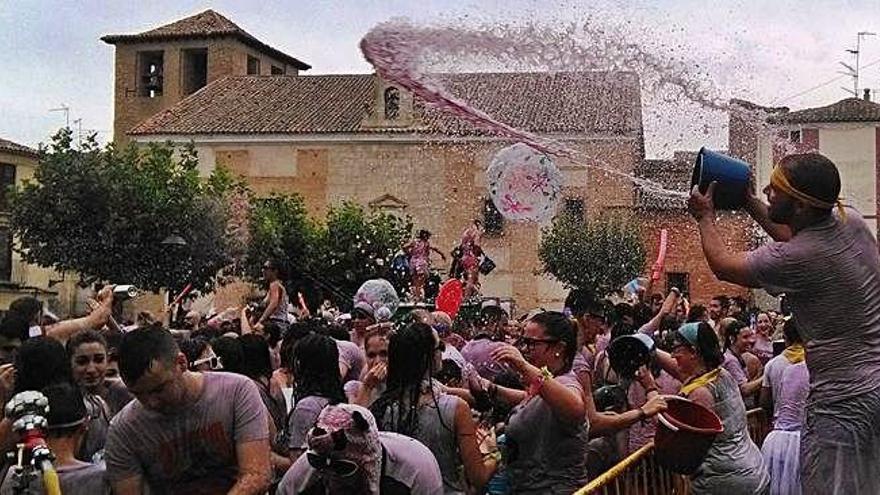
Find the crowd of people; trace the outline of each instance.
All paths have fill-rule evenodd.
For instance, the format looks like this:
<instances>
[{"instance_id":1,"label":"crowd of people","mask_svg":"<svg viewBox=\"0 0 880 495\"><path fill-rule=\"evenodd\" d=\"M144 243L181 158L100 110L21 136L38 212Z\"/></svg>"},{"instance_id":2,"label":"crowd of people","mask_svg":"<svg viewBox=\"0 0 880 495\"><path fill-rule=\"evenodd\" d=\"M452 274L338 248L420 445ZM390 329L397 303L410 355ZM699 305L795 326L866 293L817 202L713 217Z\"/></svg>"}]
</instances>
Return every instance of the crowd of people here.
<instances>
[{"instance_id":1,"label":"crowd of people","mask_svg":"<svg viewBox=\"0 0 880 495\"><path fill-rule=\"evenodd\" d=\"M698 223L708 262L720 279L785 294L793 314L759 310L740 297L715 296L707 305L690 304L677 288L615 303L588 290L572 290L559 311L535 310L516 316L491 299L483 303L472 320L421 308L392 315L359 298L346 318L291 305L279 265L269 259L264 266L265 296L259 304L205 316L191 311L180 319L183 329L147 314L128 325L115 321L111 286L98 291L85 317L57 322L34 297L16 300L0 322L0 397L6 402L21 391L40 391L48 400L45 431L64 493L403 494L570 494L655 438L657 419L675 396L685 398L715 414L723 426L689 480L692 494L880 493L876 469L880 407L880 261L876 242L856 211L833 214L840 186L835 166L822 156L807 154L783 159L766 190L769 206L751 197L746 210L778 240L749 253L731 253L719 239L710 191L694 190L688 207ZM44 493L40 477L24 478L12 459L0 493ZM616 343L634 337L644 344L647 358L634 369L619 364ZM765 408L773 427L760 449L747 428L747 409ZM473 285L480 225L476 224L463 236L461 262ZM20 439L14 416L0 420L0 448L13 453ZM411 256L426 258L432 249L427 231L407 247ZM413 263L422 278L428 261Z\"/></svg>"}]
</instances>

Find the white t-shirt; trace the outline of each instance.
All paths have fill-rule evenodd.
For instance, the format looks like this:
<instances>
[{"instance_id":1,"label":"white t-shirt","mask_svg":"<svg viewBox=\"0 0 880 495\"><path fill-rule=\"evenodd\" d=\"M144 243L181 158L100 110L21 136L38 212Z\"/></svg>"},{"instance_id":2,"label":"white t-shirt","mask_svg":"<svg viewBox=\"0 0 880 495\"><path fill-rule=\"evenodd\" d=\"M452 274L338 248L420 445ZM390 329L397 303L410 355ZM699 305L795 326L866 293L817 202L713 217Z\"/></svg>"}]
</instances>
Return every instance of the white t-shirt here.
<instances>
[{"instance_id":1,"label":"white t-shirt","mask_svg":"<svg viewBox=\"0 0 880 495\"><path fill-rule=\"evenodd\" d=\"M782 386L782 378L784 370L791 364L783 354L781 354L769 360L764 369L764 373L762 383L762 388L770 388L772 394L774 410L773 411L774 422L778 416Z\"/></svg>"}]
</instances>

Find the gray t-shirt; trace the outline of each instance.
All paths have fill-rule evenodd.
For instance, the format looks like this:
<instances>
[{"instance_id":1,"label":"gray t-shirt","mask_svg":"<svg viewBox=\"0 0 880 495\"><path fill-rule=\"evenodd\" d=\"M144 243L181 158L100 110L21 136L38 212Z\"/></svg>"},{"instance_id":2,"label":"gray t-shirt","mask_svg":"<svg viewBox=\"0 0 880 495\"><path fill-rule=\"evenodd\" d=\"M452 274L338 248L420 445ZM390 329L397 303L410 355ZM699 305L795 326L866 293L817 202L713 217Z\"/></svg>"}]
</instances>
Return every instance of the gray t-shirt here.
<instances>
[{"instance_id":1,"label":"gray t-shirt","mask_svg":"<svg viewBox=\"0 0 880 495\"><path fill-rule=\"evenodd\" d=\"M834 215L819 223L800 231L788 242L773 242L747 254L747 264L754 280L773 295L785 293L799 330L807 342L806 359L810 374L811 386L810 403L827 404L842 401L880 388L880 257L876 240L857 211L848 207L845 222Z\"/></svg>"},{"instance_id":2,"label":"gray t-shirt","mask_svg":"<svg viewBox=\"0 0 880 495\"><path fill-rule=\"evenodd\" d=\"M176 414L166 415L147 409L137 400L131 402L112 419L106 446L107 473L111 483L141 475L152 493L225 493L235 484L238 470L235 448L237 444L268 439L268 416L256 386L249 378L235 374L219 372L203 373L203 388L196 402Z\"/></svg>"},{"instance_id":3,"label":"gray t-shirt","mask_svg":"<svg viewBox=\"0 0 880 495\"><path fill-rule=\"evenodd\" d=\"M435 395L436 405L432 402L420 404L417 412L418 416L418 427L412 437L424 444L434 455L440 468L446 495L456 495L465 493L465 482L455 423L455 417L456 409L460 400L458 397L443 393ZM383 424L379 425L381 430L394 431L393 418L401 417L399 409L395 403L385 411Z\"/></svg>"},{"instance_id":4,"label":"gray t-shirt","mask_svg":"<svg viewBox=\"0 0 880 495\"><path fill-rule=\"evenodd\" d=\"M378 432L379 439L385 450L385 463L381 480L380 493L385 494L386 492L416 495L440 495L444 493L440 470L432 452L417 440L391 432ZM286 473L278 487L276 495L292 495L304 493L330 493L315 486L322 481L320 474L310 466L305 456L300 456L290 469Z\"/></svg>"},{"instance_id":5,"label":"gray t-shirt","mask_svg":"<svg viewBox=\"0 0 880 495\"><path fill-rule=\"evenodd\" d=\"M327 398L316 396L309 396L303 398L295 403L292 411L289 415L288 424L288 449L306 449L307 433L315 424L320 413L329 402Z\"/></svg>"},{"instance_id":6,"label":"gray t-shirt","mask_svg":"<svg viewBox=\"0 0 880 495\"><path fill-rule=\"evenodd\" d=\"M106 467L102 464L85 464L74 466L64 466L56 468L58 474L61 491L64 495L107 495L111 493L110 486L106 478ZM15 493L12 477L12 467L7 472L0 488L0 495L11 495ZM39 473L37 478L33 479L29 485L29 493L35 495L41 495L45 493L42 477Z\"/></svg>"},{"instance_id":7,"label":"gray t-shirt","mask_svg":"<svg viewBox=\"0 0 880 495\"><path fill-rule=\"evenodd\" d=\"M106 391L103 397L109 408L111 418L112 417L124 408L133 398L133 397L125 385L119 378L115 380L106 380Z\"/></svg>"},{"instance_id":8,"label":"gray t-shirt","mask_svg":"<svg viewBox=\"0 0 880 495\"><path fill-rule=\"evenodd\" d=\"M691 492L695 495L740 494L762 494L767 492L769 484L769 476L760 450L751 439L747 427L746 408L737 384L727 371L722 368L717 380L706 386L714 400L714 411L723 422L723 432L716 436L702 464L692 478Z\"/></svg>"},{"instance_id":9,"label":"gray t-shirt","mask_svg":"<svg viewBox=\"0 0 880 495\"><path fill-rule=\"evenodd\" d=\"M574 424L564 422L558 419L548 404L538 395L525 401L514 408L508 422L506 433L509 458L508 471L513 492L518 493L551 494L570 494L582 487L587 481L586 459L588 436L586 417ZM556 380L568 388L582 394L582 386L572 372L556 377Z\"/></svg>"},{"instance_id":10,"label":"gray t-shirt","mask_svg":"<svg viewBox=\"0 0 880 495\"><path fill-rule=\"evenodd\" d=\"M355 343L348 341L337 340L336 343L339 355L339 362L346 365L348 369L347 373L342 379L343 383L353 380L359 380L367 359L362 349Z\"/></svg>"},{"instance_id":11,"label":"gray t-shirt","mask_svg":"<svg viewBox=\"0 0 880 495\"><path fill-rule=\"evenodd\" d=\"M809 372L804 362L786 366L780 378L781 385L779 395L774 397L774 405L777 412L774 417L774 429L790 431L800 431L803 427L806 405L809 389Z\"/></svg>"},{"instance_id":12,"label":"gray t-shirt","mask_svg":"<svg viewBox=\"0 0 880 495\"><path fill-rule=\"evenodd\" d=\"M88 429L83 439L79 452L77 452L77 459L86 462L92 462L98 453L98 459L105 446L111 416L108 405L101 396L84 392L84 401L86 410L89 418L88 423Z\"/></svg>"}]
</instances>

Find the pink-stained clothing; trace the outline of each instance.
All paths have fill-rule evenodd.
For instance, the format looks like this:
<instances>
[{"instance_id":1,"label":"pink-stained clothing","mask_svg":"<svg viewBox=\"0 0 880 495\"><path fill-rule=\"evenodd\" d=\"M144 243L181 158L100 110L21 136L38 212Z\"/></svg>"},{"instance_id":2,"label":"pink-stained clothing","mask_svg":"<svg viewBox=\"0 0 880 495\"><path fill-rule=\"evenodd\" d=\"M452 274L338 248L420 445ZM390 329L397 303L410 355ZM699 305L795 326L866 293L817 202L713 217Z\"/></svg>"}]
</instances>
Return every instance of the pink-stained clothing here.
<instances>
[{"instance_id":1,"label":"pink-stained clothing","mask_svg":"<svg viewBox=\"0 0 880 495\"><path fill-rule=\"evenodd\" d=\"M627 455L632 453L653 440L656 430L656 418L652 418L637 422L629 428L629 432L627 446ZM681 382L670 375L666 371L661 371L660 375L655 379L658 389L658 393L662 395L674 395L678 394L682 386ZM628 403L631 408L639 407L647 401L647 395L645 389L637 382L633 382L628 389Z\"/></svg>"},{"instance_id":2,"label":"pink-stained clothing","mask_svg":"<svg viewBox=\"0 0 880 495\"><path fill-rule=\"evenodd\" d=\"M411 243L408 251L411 268L414 274L423 275L428 274L430 263L429 259L430 253L430 244L427 240L417 239Z\"/></svg>"},{"instance_id":3,"label":"pink-stained clothing","mask_svg":"<svg viewBox=\"0 0 880 495\"><path fill-rule=\"evenodd\" d=\"M774 295L785 293L799 330L806 343L806 361L809 371L811 387L800 447L802 484L806 493L880 493L880 479L877 475L877 461L880 457L880 256L876 239L858 211L848 207L844 219L835 212L827 218L800 230L788 242L772 242L747 254L747 266L753 283Z\"/></svg>"}]
</instances>

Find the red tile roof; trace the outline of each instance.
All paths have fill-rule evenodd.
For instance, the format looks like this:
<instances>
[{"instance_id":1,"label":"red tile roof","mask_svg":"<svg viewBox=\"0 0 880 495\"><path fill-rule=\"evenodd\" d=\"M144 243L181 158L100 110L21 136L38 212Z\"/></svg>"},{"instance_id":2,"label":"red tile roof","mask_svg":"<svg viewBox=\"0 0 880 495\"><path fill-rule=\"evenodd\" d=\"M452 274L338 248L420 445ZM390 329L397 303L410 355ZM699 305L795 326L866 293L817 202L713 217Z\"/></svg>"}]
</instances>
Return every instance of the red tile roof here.
<instances>
[{"instance_id":1,"label":"red tile roof","mask_svg":"<svg viewBox=\"0 0 880 495\"><path fill-rule=\"evenodd\" d=\"M376 132L464 134L481 134L485 133L468 123L427 106L417 98L413 104L414 124L403 127L369 125L369 115L381 109L373 109L377 77L369 74L354 75L282 76L235 76L216 81L177 104L139 124L130 133L136 135L163 134L278 134ZM531 132L562 133L641 134L642 125L639 80L633 72L591 72L587 73L477 73L436 75L437 79L456 96L508 124Z\"/></svg>"},{"instance_id":2,"label":"red tile roof","mask_svg":"<svg viewBox=\"0 0 880 495\"><path fill-rule=\"evenodd\" d=\"M0 153L7 153L30 157L36 158L38 155L38 151L31 148L11 141L0 138Z\"/></svg>"},{"instance_id":3,"label":"red tile roof","mask_svg":"<svg viewBox=\"0 0 880 495\"><path fill-rule=\"evenodd\" d=\"M857 98L847 98L830 105L781 114L770 118L770 123L800 124L813 123L856 122L880 122L880 104Z\"/></svg>"},{"instance_id":4,"label":"red tile roof","mask_svg":"<svg viewBox=\"0 0 880 495\"><path fill-rule=\"evenodd\" d=\"M226 17L212 10L207 10L200 13L151 30L135 34L107 35L100 39L109 44L146 42L185 39L196 39L226 37L232 37L256 49L296 67L300 70L308 70L311 66L264 43L245 31Z\"/></svg>"}]
</instances>

